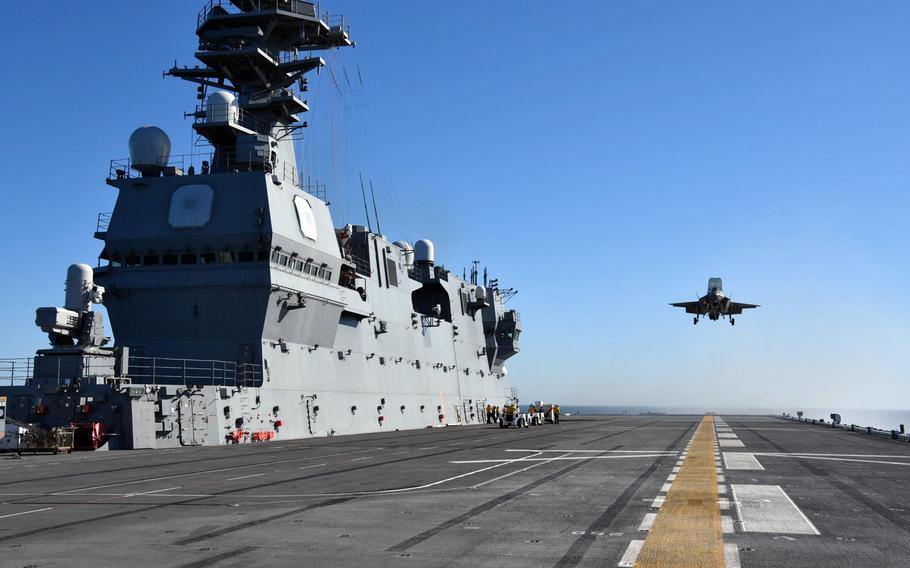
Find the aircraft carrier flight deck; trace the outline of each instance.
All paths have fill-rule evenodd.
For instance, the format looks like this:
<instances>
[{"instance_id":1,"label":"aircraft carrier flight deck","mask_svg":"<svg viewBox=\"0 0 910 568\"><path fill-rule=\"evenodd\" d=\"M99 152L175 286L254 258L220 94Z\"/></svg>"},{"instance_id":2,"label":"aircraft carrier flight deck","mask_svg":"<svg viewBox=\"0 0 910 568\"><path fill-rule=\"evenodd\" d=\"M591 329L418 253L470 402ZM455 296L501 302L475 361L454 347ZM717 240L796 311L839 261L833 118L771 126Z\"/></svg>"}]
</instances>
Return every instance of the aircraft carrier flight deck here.
<instances>
[{"instance_id":1,"label":"aircraft carrier flight deck","mask_svg":"<svg viewBox=\"0 0 910 568\"><path fill-rule=\"evenodd\" d=\"M845 567L850 566L907 567L907 544L910 533L910 488L902 482L910 459L909 444L768 417L746 416L572 416L557 424L505 430L486 425L227 446L143 451L0 457L0 565L6 567L145 566L168 567L213 566L639 566Z\"/></svg>"}]
</instances>

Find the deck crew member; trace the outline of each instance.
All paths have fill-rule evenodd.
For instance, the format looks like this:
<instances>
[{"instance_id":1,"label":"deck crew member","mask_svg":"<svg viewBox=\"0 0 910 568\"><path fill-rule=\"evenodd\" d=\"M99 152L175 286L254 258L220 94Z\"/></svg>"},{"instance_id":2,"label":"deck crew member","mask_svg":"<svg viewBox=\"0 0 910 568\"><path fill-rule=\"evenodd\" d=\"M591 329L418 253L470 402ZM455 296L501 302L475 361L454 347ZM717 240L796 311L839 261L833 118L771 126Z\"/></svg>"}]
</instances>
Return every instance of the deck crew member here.
<instances>
[{"instance_id":1,"label":"deck crew member","mask_svg":"<svg viewBox=\"0 0 910 568\"><path fill-rule=\"evenodd\" d=\"M486 423L490 425L493 421L493 408L491 404L487 404L486 407Z\"/></svg>"},{"instance_id":2,"label":"deck crew member","mask_svg":"<svg viewBox=\"0 0 910 568\"><path fill-rule=\"evenodd\" d=\"M560 408L558 404L553 407L554 419L554 421L557 425L559 422L560 412Z\"/></svg>"}]
</instances>

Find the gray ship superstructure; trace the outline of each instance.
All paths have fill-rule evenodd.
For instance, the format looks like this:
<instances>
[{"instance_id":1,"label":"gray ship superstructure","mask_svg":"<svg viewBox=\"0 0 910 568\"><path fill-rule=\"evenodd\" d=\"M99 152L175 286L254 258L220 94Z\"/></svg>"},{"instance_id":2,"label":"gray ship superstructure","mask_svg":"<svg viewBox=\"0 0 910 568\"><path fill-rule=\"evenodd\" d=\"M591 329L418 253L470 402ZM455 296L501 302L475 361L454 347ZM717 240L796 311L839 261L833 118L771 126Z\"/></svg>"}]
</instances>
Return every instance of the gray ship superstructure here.
<instances>
[{"instance_id":1,"label":"gray ship superstructure","mask_svg":"<svg viewBox=\"0 0 910 568\"><path fill-rule=\"evenodd\" d=\"M156 127L140 127L130 138L130 159L112 161L107 183L119 191L113 213L100 216L96 236L104 243L97 269L74 264L68 274L65 308L39 308L37 322L50 335L52 346L37 353L22 383L0 388L11 419L47 428L76 425L84 445L132 448L231 443L484 422L486 404L500 405L514 395L504 363L518 351L519 315L503 306L510 292L477 277L461 278L437 264L431 241L395 242L358 224L336 228L326 201L302 184L293 142L302 136L306 74L324 65L320 52L353 45L344 22L319 13L314 3L291 0L208 1L197 19L200 67L173 67L166 74L197 83L200 104L191 114L196 135L211 145L211 153L172 157L168 136ZM109 348L100 314L91 307L103 301L117 344Z\"/></svg>"}]
</instances>

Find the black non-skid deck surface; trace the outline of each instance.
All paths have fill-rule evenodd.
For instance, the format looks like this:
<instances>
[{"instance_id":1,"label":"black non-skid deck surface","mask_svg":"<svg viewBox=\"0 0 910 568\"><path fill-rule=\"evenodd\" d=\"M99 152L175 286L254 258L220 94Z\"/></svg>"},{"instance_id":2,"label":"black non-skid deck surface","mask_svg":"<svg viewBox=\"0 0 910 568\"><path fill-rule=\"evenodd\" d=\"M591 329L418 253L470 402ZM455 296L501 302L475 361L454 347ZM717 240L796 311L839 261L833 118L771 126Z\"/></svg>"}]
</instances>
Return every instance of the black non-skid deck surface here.
<instances>
[{"instance_id":1,"label":"black non-skid deck surface","mask_svg":"<svg viewBox=\"0 0 910 568\"><path fill-rule=\"evenodd\" d=\"M147 566L162 567L193 566L617 566L632 541L648 537L639 527L677 462L679 454L701 421L702 416L581 417L566 418L562 424L514 430L477 426L223 447L50 456L0 457L0 565L4 567ZM792 507L820 534L755 532L741 523L735 502L724 513L734 519L734 532L723 537L737 546L742 567L803 567L910 566L910 445L764 417L727 416L723 418L744 446L721 451L754 453L763 470L724 469L725 483L731 486L779 486L792 502Z\"/></svg>"}]
</instances>

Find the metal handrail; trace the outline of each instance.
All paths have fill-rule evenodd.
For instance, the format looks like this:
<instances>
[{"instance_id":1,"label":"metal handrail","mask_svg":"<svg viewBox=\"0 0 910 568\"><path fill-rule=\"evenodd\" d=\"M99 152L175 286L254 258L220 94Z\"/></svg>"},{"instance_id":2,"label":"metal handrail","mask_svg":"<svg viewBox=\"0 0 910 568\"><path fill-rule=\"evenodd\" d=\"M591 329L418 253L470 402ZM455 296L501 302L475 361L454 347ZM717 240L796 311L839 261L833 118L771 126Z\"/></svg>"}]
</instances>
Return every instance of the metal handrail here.
<instances>
[{"instance_id":1,"label":"metal handrail","mask_svg":"<svg viewBox=\"0 0 910 568\"><path fill-rule=\"evenodd\" d=\"M133 383L148 384L214 385L221 386L252 386L260 383L262 376L261 366L256 364L214 360L136 356L130 355L128 360L129 366L129 375Z\"/></svg>"},{"instance_id":2,"label":"metal handrail","mask_svg":"<svg viewBox=\"0 0 910 568\"><path fill-rule=\"evenodd\" d=\"M99 212L96 223L96 233L102 233L108 230L112 215L112 212Z\"/></svg>"},{"instance_id":3,"label":"metal handrail","mask_svg":"<svg viewBox=\"0 0 910 568\"><path fill-rule=\"evenodd\" d=\"M297 14L306 15L315 17L320 13L318 4L314 2L303 0L244 0L256 11L262 11L272 9L293 12ZM197 29L208 20L209 15L215 7L219 7L229 13L235 13L236 6L231 0L209 0L197 14ZM328 20L328 13L323 17Z\"/></svg>"},{"instance_id":4,"label":"metal handrail","mask_svg":"<svg viewBox=\"0 0 910 568\"><path fill-rule=\"evenodd\" d=\"M32 379L34 372L34 362L33 358L0 358L0 385L16 386L20 386L25 384Z\"/></svg>"}]
</instances>

